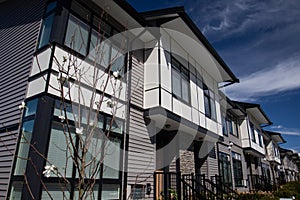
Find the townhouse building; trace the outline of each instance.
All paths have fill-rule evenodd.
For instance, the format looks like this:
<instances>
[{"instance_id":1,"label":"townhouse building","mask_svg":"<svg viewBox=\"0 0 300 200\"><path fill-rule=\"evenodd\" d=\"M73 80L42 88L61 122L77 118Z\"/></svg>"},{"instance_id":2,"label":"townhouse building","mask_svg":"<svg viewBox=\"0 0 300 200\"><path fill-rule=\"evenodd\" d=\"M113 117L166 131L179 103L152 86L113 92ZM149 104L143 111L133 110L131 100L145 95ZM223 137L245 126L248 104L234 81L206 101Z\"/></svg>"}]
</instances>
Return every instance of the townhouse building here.
<instances>
[{"instance_id":1,"label":"townhouse building","mask_svg":"<svg viewBox=\"0 0 300 200\"><path fill-rule=\"evenodd\" d=\"M281 161L278 161L278 153L273 160L272 153L265 160L266 149L279 148L278 143L284 140L274 133L264 132L261 127L272 123L258 104L230 101L219 88L238 82L237 78L181 7L139 13L125 1L111 0L49 0L10 0L0 2L0 34L1 38L0 61L1 72L0 143L0 199L49 199L76 198L79 194L77 165L72 160L68 150L71 144L78 148L88 138L87 131L90 127L94 127L96 132L90 140L93 144L99 142L113 146L107 154L90 149L91 158L98 158L98 154L104 155L98 167L97 176L89 171L84 173L87 182L95 181L90 193L94 199L158 199L170 195L169 189L176 189L179 198L196 195L200 198L204 190L212 195L216 195L214 189L220 182L225 188L247 191L257 189L260 182L259 176L270 177L274 180L283 174L270 172L276 164L284 163L290 171L284 174L288 181L296 179L297 169L295 164L291 170L287 160L294 156L280 149ZM53 164L60 175L49 173ZM64 179L63 186L60 178ZM196 183L193 187L189 183Z\"/></svg>"},{"instance_id":2,"label":"townhouse building","mask_svg":"<svg viewBox=\"0 0 300 200\"><path fill-rule=\"evenodd\" d=\"M272 180L273 184L278 185L280 181L280 169L282 164L280 156L280 149L279 144L282 144L286 142L283 138L280 133L268 131L264 131L266 138L265 136L266 152L266 160L269 162L270 166L270 175L267 171L267 174L265 174L267 179Z\"/></svg>"}]
</instances>

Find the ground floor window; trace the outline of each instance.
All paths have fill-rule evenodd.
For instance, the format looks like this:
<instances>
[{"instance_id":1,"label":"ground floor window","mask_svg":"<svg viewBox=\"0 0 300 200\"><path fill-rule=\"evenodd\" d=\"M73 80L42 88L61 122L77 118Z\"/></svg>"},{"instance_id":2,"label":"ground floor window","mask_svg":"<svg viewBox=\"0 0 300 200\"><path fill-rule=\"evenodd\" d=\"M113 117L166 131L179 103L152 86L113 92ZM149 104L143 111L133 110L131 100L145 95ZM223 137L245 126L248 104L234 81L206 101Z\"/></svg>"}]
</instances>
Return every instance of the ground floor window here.
<instances>
[{"instance_id":1,"label":"ground floor window","mask_svg":"<svg viewBox=\"0 0 300 200\"><path fill-rule=\"evenodd\" d=\"M230 187L232 187L232 176L230 160L230 155L226 154L222 152L219 152L219 167L221 178L224 184Z\"/></svg>"},{"instance_id":2,"label":"ground floor window","mask_svg":"<svg viewBox=\"0 0 300 200\"><path fill-rule=\"evenodd\" d=\"M243 177L242 168L241 155L237 153L233 152L232 153L232 158L233 170L235 185L236 187L240 187L243 186Z\"/></svg>"}]
</instances>

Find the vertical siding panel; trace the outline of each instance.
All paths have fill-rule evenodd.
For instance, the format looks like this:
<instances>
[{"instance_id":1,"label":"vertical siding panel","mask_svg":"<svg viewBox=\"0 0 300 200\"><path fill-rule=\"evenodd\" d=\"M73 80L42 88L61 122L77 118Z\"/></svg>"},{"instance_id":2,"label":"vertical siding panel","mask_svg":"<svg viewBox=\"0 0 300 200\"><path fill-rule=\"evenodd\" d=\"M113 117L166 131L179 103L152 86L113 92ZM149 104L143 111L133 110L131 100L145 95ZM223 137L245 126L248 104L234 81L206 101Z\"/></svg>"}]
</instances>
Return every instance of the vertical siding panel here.
<instances>
[{"instance_id":1,"label":"vertical siding panel","mask_svg":"<svg viewBox=\"0 0 300 200\"><path fill-rule=\"evenodd\" d=\"M18 106L25 98L29 75L39 31L41 19L43 12L45 0L11 0L0 3L0 106L0 174L0 199L4 199L7 194L8 185L16 146L16 141L18 133L18 125L21 115ZM13 126L17 127L13 130L7 131L8 126Z\"/></svg>"}]
</instances>

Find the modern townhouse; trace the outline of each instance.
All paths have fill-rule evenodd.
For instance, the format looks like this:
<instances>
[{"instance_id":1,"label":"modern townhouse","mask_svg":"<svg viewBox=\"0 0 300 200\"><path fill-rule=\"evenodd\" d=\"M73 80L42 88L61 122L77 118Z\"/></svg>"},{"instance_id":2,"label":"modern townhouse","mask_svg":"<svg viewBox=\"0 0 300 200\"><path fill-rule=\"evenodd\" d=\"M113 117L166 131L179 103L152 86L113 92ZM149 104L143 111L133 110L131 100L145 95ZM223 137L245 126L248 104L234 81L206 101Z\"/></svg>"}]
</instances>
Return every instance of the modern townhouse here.
<instances>
[{"instance_id":1,"label":"modern townhouse","mask_svg":"<svg viewBox=\"0 0 300 200\"><path fill-rule=\"evenodd\" d=\"M266 152L265 148L263 132L262 128L265 126L271 125L272 123L268 117L262 109L260 105L256 104L240 102L234 102L245 111L246 115L244 115L244 118L240 125L241 138L247 169L247 178L248 182L249 190L259 190L264 183L262 176L270 171L270 167L265 159L264 160Z\"/></svg>"},{"instance_id":2,"label":"modern townhouse","mask_svg":"<svg viewBox=\"0 0 300 200\"><path fill-rule=\"evenodd\" d=\"M87 183L93 182L93 187L89 193L96 199L159 199L171 195L170 189L175 190L180 198L207 195L216 196L217 183L221 183L224 187L241 191L256 190L261 176L266 176L272 166L268 161L263 159L266 152L265 146L271 137L277 149L278 137L274 135L265 136L261 126L272 124L259 105L232 101L219 92L219 88L239 81L236 77L181 7L138 13L126 1L110 0L49 0L10 0L0 2L0 35L1 39L0 60L1 101L0 118L0 199L49 199L49 193L54 199L75 198L81 192L78 188L79 173L68 152L70 145L79 148L86 138L89 127L95 127L98 132L90 140L94 143L99 142L116 147L106 154L102 152L92 153L91 158L98 158L98 154L104 155L94 178L90 168L84 173ZM293 166L287 174L291 181L298 171ZM287 163L292 156L284 154L281 149L283 163ZM60 176L50 173L54 170L61 172ZM70 62L74 69L64 68ZM95 73L103 74L97 79ZM66 127L70 138L66 137ZM99 40L102 49L98 50ZM108 138L105 142L101 135ZM64 180L63 186L60 177ZM108 83L103 87L107 79Z\"/></svg>"},{"instance_id":3,"label":"modern townhouse","mask_svg":"<svg viewBox=\"0 0 300 200\"><path fill-rule=\"evenodd\" d=\"M108 140L120 149L112 153L113 158L105 156L95 182L92 194L95 198L108 199L125 199L131 194L133 198L142 194L142 198L152 198L167 185L159 187L159 180L153 181L153 174L155 170L169 171L172 159L184 151L195 156L190 171L199 174L204 164L209 175L218 174L218 162L215 156L206 156L214 147L215 142L222 138L222 125L218 89L219 83L234 83L238 80L187 15L182 8L169 9L139 14L124 1L32 1L5 1L1 3L1 36L2 40L1 53L1 157L1 181L0 198L21 199L48 199L50 195L56 198L74 198L79 195L76 184L78 176L75 170L76 165L69 159L66 153L69 145L64 133L67 119L70 136L75 143L80 145L84 135L82 128L90 127L89 119L84 115L86 109L93 109L96 113L99 130L105 130L112 127ZM132 41L127 34L123 41L138 43L139 49L124 52L119 41L109 44L101 61L93 63L94 49L99 37L108 38L123 31L147 26L157 27L152 30L132 31L130 36L136 38ZM111 84L107 92L99 86L93 90L89 83L94 75L90 72L96 68L106 77L119 78L116 84L122 84L123 89L118 99L121 106L113 117L111 109L113 94ZM79 100L82 98L70 92L70 96L62 103L61 91L71 91L72 84L76 88L81 88L80 93L87 99L91 98L92 94L104 96L105 102L110 102L99 107ZM91 78L75 79L76 70L70 72L63 68L64 63L71 60L80 65ZM58 184L59 179L48 171L54 170L63 171L66 183L63 188ZM177 173L186 165L177 158L175 169ZM120 54L119 58L111 63L106 60L116 55ZM111 165L118 166L117 169L111 169ZM88 174L85 180L89 181Z\"/></svg>"},{"instance_id":4,"label":"modern townhouse","mask_svg":"<svg viewBox=\"0 0 300 200\"><path fill-rule=\"evenodd\" d=\"M263 175L264 175L264 179L271 181L272 179L272 182L274 185L278 185L279 183L280 172L281 164L280 152L279 149L280 149L279 144L285 143L286 142L283 138L280 133L268 131L264 131L266 137L264 139L265 144L266 148L266 155L265 159L270 163L270 171L265 172Z\"/></svg>"},{"instance_id":5,"label":"modern townhouse","mask_svg":"<svg viewBox=\"0 0 300 200\"><path fill-rule=\"evenodd\" d=\"M280 168L280 179L281 183L282 183L299 180L298 178L299 176L299 170L297 164L298 161L299 163L299 155L291 150L280 148L280 155L282 164Z\"/></svg>"}]
</instances>

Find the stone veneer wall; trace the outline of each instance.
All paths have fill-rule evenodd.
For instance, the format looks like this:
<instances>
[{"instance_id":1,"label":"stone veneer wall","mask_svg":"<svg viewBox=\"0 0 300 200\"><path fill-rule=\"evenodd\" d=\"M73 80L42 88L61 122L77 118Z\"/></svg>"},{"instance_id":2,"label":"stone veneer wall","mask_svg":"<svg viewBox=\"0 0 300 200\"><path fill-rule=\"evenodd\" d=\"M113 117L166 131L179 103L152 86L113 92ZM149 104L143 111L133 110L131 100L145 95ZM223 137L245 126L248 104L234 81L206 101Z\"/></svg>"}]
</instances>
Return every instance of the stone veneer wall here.
<instances>
[{"instance_id":1,"label":"stone veneer wall","mask_svg":"<svg viewBox=\"0 0 300 200\"><path fill-rule=\"evenodd\" d=\"M195 173L195 167L194 156L194 152L186 150L180 150L180 166L181 172L182 174L186 174Z\"/></svg>"}]
</instances>

